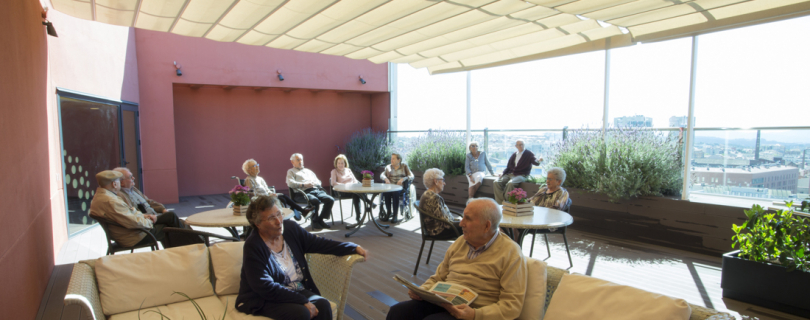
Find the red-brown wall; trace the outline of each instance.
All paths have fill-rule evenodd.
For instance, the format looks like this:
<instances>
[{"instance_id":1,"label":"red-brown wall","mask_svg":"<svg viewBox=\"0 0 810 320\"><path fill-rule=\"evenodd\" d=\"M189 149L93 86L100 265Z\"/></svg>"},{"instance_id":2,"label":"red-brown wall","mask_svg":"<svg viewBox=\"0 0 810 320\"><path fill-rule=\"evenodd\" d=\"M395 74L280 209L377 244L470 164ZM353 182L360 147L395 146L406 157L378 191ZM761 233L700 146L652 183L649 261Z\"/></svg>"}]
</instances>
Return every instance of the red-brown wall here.
<instances>
[{"instance_id":1,"label":"red-brown wall","mask_svg":"<svg viewBox=\"0 0 810 320\"><path fill-rule=\"evenodd\" d=\"M0 15L0 97L0 172L0 272L3 290L0 290L0 312L5 319L34 319L54 265L49 174L47 112L46 92L47 88L47 47L45 31L40 14L42 8L37 0L4 1Z\"/></svg>"},{"instance_id":2,"label":"red-brown wall","mask_svg":"<svg viewBox=\"0 0 810 320\"><path fill-rule=\"evenodd\" d=\"M135 29L139 84L144 190L149 197L164 203L177 203L179 195L222 193L230 190L228 177L240 173L240 164L248 157L269 157L257 160L272 163L287 158L296 149L315 161L316 156L334 158L335 144L340 144L352 131L370 127L380 130L387 129L387 110L371 111L386 108L387 104L375 101L368 95L388 94L387 65L335 56L221 42L166 33ZM243 129L239 125L277 112L286 115L297 109L306 110L301 116L316 120L308 128L297 149L285 144L276 159L266 154L243 153L228 146L229 130ZM263 131L254 138L261 145L271 148L273 140L281 136L289 141L289 130L297 119L289 119L276 131ZM246 105L257 111L257 115L231 112ZM174 84L208 85L194 91ZM351 113L339 118L334 117L341 108L348 108ZM277 93L278 88L298 88L290 93ZM175 61L181 66L182 77L175 74ZM323 175L327 167L318 163L317 173ZM206 140L189 138L193 134L205 136ZM285 80L279 82L277 70L281 70ZM364 85L359 82L360 74L368 82ZM226 86L249 87L224 90ZM258 92L249 88L272 88ZM363 91L366 95L351 93L345 91ZM274 177L269 183L279 185ZM222 155L238 151L238 155ZM207 86L219 86L216 90ZM179 181L188 179L194 182Z\"/></svg>"},{"instance_id":3,"label":"red-brown wall","mask_svg":"<svg viewBox=\"0 0 810 320\"><path fill-rule=\"evenodd\" d=\"M240 169L243 162L252 157L261 164L261 175L269 185L274 185L279 191L288 189L285 182L286 170L292 167L289 159L292 153L303 153L307 167L313 170L326 186L332 167L332 161L338 153L337 145L342 148L346 138L355 131L372 126L372 107L370 93L339 93L332 90L316 92L303 89L287 92L277 89L257 91L247 87L228 90L211 86L193 89L186 85L174 85L175 138L177 154L177 176L180 196L201 195L225 193L233 187L234 181L229 178L234 175L244 178L246 174Z\"/></svg>"}]
</instances>

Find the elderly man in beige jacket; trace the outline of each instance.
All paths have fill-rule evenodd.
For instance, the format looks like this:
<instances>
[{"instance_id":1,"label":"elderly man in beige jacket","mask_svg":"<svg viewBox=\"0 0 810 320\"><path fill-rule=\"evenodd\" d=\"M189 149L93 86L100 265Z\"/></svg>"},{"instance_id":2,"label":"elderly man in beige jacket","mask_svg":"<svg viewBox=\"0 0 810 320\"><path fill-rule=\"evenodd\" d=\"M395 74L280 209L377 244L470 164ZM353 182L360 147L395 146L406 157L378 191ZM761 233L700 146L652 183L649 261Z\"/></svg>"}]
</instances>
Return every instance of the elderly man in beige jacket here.
<instances>
[{"instance_id":1,"label":"elderly man in beige jacket","mask_svg":"<svg viewBox=\"0 0 810 320\"><path fill-rule=\"evenodd\" d=\"M167 211L164 205L147 197L139 190L134 185L134 176L128 168L124 167L119 167L112 170L122 173L122 177L120 181L121 187L121 191L116 194L131 206L134 207L143 213L149 214L157 216Z\"/></svg>"},{"instance_id":2,"label":"elderly man in beige jacket","mask_svg":"<svg viewBox=\"0 0 810 320\"><path fill-rule=\"evenodd\" d=\"M435 272L421 287L427 291L439 281L464 285L479 294L478 298L468 306L463 304L455 306L448 303L440 306L422 300L417 294L408 291L412 300L401 302L391 307L387 316L387 320L412 319L466 319L470 320L497 319L516 319L520 315L524 302L527 278L527 263L519 246L507 236L499 232L499 224L502 217L499 207L492 199L480 198L469 201L464 211L463 219L460 224L464 234L455 241L446 252L444 259Z\"/></svg>"},{"instance_id":3,"label":"elderly man in beige jacket","mask_svg":"<svg viewBox=\"0 0 810 320\"><path fill-rule=\"evenodd\" d=\"M91 202L89 216L98 217L115 222L120 226L111 225L109 229L110 235L116 242L123 246L131 247L147 241L146 234L136 228L150 228L151 233L166 246L162 228L167 227L186 228L174 213L170 212L158 216L150 214L144 214L128 204L116 194L120 192L122 174L116 171L106 170L95 175L99 185Z\"/></svg>"}]
</instances>

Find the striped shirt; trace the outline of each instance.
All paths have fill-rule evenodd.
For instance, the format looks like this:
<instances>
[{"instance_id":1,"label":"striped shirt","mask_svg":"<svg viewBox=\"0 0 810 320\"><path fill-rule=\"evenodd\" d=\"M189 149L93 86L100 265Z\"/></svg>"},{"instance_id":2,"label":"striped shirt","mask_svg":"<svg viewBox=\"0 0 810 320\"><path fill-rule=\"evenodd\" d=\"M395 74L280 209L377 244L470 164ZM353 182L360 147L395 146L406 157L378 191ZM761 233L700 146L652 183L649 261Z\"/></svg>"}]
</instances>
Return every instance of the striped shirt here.
<instances>
[{"instance_id":1,"label":"striped shirt","mask_svg":"<svg viewBox=\"0 0 810 320\"><path fill-rule=\"evenodd\" d=\"M468 242L466 242L469 248L467 255L467 258L471 260L475 258L488 249L495 241L498 237L499 232L495 232L495 233L491 239L483 246L477 249Z\"/></svg>"},{"instance_id":2,"label":"striped shirt","mask_svg":"<svg viewBox=\"0 0 810 320\"><path fill-rule=\"evenodd\" d=\"M538 191L530 200L536 206L557 209L562 209L566 205L569 198L569 194L565 189L561 187L557 190L553 192L549 193L547 185L543 185Z\"/></svg>"}]
</instances>

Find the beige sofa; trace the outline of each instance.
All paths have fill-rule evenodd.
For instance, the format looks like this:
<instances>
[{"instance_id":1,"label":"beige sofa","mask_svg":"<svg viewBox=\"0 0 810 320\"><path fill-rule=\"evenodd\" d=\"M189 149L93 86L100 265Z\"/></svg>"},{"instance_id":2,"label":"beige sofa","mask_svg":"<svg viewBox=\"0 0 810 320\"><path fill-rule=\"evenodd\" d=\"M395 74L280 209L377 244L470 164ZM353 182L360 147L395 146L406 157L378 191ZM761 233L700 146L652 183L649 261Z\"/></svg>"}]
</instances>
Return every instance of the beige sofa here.
<instances>
[{"instance_id":1,"label":"beige sofa","mask_svg":"<svg viewBox=\"0 0 810 320\"><path fill-rule=\"evenodd\" d=\"M557 268L550 266L546 266L547 278L547 290L545 298L545 309L547 310L552 297L560 282L563 276L569 273L567 270ZM705 320L735 319L726 313L722 313L716 310L703 307L698 305L688 304L691 309L691 315L688 320Z\"/></svg>"},{"instance_id":2,"label":"beige sofa","mask_svg":"<svg viewBox=\"0 0 810 320\"><path fill-rule=\"evenodd\" d=\"M240 281L243 242L225 242L216 244L208 248L201 244L156 251L104 257L94 260L82 261L75 264L65 299L65 305L79 304L87 318L92 320L161 319L161 313L171 319L199 319L197 306L210 319L243 320L268 318L251 316L237 311L234 307ZM322 295L332 303L334 319L342 319L352 272L354 264L364 260L362 256L354 255L339 257L329 255L307 254L306 258L312 275ZM194 300L194 304L185 297L173 292L181 292Z\"/></svg>"}]
</instances>

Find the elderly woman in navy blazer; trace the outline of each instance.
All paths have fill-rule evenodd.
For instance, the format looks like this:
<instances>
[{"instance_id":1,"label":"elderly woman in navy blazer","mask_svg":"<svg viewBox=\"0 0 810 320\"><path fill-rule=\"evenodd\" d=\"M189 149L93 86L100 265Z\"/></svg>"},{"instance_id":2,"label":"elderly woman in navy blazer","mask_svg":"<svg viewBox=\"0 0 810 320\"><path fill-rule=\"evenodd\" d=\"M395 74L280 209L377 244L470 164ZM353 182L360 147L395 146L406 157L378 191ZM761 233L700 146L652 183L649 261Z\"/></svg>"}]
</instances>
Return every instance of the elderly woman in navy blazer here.
<instances>
[{"instance_id":1,"label":"elderly woman in navy blazer","mask_svg":"<svg viewBox=\"0 0 810 320\"><path fill-rule=\"evenodd\" d=\"M355 244L339 242L315 236L301 228L296 222L285 220L274 196L260 196L251 203L248 209L247 218L254 230L245 241L243 252L243 261L239 294L236 300L236 309L244 313L263 316L275 319L332 319L331 307L328 301L321 296L311 276L305 257L305 253L331 254L341 256L355 253L367 257L367 251Z\"/></svg>"}]
</instances>

